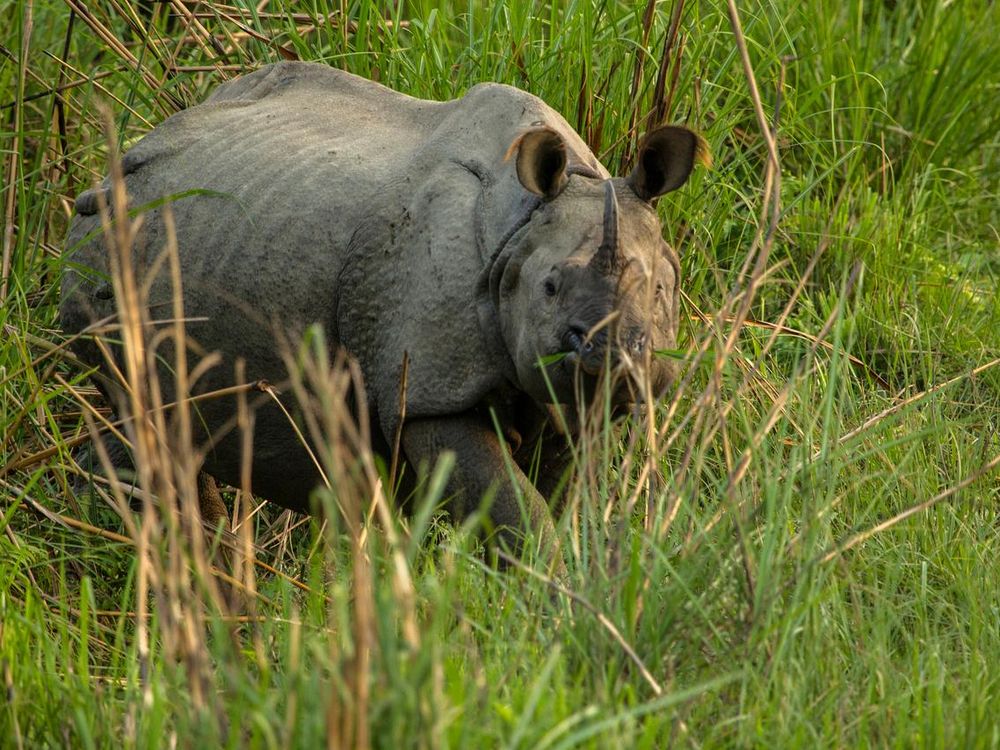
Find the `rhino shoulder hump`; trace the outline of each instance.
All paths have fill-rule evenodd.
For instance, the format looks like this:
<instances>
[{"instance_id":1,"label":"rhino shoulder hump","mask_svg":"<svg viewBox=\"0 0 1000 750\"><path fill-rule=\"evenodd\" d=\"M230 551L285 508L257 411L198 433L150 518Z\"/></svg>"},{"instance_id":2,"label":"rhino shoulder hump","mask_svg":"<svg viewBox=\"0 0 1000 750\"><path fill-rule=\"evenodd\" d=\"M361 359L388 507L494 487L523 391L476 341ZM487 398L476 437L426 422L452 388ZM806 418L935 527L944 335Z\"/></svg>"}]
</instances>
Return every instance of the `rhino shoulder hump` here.
<instances>
[{"instance_id":1,"label":"rhino shoulder hump","mask_svg":"<svg viewBox=\"0 0 1000 750\"><path fill-rule=\"evenodd\" d=\"M526 111L546 111L550 109L544 101L530 93L509 85L492 82L487 82L474 85L468 90L462 100L474 106L483 106L492 103L504 106L519 106Z\"/></svg>"},{"instance_id":2,"label":"rhino shoulder hump","mask_svg":"<svg viewBox=\"0 0 1000 750\"><path fill-rule=\"evenodd\" d=\"M215 89L202 106L209 105L237 106L259 101L265 98L288 95L301 95L305 92L319 92L320 96L346 96L359 99L389 99L408 100L412 98L367 79L321 63L294 61L282 61L264 66L253 72L224 83ZM305 94L308 99L312 94Z\"/></svg>"},{"instance_id":3,"label":"rhino shoulder hump","mask_svg":"<svg viewBox=\"0 0 1000 750\"><path fill-rule=\"evenodd\" d=\"M335 70L326 66L294 61L284 61L264 66L250 73L243 75L217 86L205 101L206 105L228 102L249 102L259 100L297 81L327 75Z\"/></svg>"}]
</instances>

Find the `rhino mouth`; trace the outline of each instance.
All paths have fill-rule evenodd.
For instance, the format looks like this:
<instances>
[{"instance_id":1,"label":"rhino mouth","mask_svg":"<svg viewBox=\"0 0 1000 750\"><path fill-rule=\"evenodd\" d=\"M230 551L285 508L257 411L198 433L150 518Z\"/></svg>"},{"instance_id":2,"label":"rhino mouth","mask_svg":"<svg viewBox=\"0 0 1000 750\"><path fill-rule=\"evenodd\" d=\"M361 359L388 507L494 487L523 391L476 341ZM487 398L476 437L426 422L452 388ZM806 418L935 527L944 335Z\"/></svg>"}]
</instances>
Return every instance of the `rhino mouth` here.
<instances>
[{"instance_id":1,"label":"rhino mouth","mask_svg":"<svg viewBox=\"0 0 1000 750\"><path fill-rule=\"evenodd\" d=\"M561 345L566 355L567 365L581 370L589 376L599 376L610 366L611 371L617 371L620 367L623 351L620 345L616 344L614 334L610 327L601 323L591 328L580 323L571 323L561 338Z\"/></svg>"},{"instance_id":2,"label":"rhino mouth","mask_svg":"<svg viewBox=\"0 0 1000 750\"><path fill-rule=\"evenodd\" d=\"M648 385L655 399L666 393L674 377L669 364L654 356L648 363L644 363L643 353L648 343L646 336L629 336L627 350L621 347L609 346L609 338L606 331L589 331L581 326L571 325L561 338L559 378L561 395L578 399L581 395L588 403L607 395L615 406L637 403L644 400ZM604 385L610 378L610 388Z\"/></svg>"}]
</instances>

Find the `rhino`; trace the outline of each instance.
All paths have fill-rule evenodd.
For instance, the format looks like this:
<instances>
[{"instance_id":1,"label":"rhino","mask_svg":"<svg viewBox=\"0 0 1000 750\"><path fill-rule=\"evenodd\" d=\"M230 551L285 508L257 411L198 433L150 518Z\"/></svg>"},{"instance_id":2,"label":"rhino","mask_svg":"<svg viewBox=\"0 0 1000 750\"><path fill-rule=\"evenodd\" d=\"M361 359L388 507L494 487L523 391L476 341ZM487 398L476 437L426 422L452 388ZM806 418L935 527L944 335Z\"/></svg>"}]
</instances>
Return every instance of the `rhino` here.
<instances>
[{"instance_id":1,"label":"rhino","mask_svg":"<svg viewBox=\"0 0 1000 750\"><path fill-rule=\"evenodd\" d=\"M416 99L339 70L315 63L281 62L219 85L205 102L171 116L126 151L121 163L130 208L146 208L132 251L133 263L148 284L150 310L168 310L173 287L168 272L154 262L167 242L164 199L169 199L183 284L187 336L205 351L220 353L223 362L200 379L199 391L232 386L235 361L245 360L247 379L284 383L289 376L276 337L319 323L331 348L345 349L361 368L374 450L388 456L398 430L402 456L411 466L431 465L447 450L456 458L446 489L452 513L462 517L492 493L488 516L502 541L516 549L529 532L544 546L554 544L554 518L548 502L568 463L567 436L553 418L553 404L577 405L602 392L603 378L627 369L611 391L614 404L630 404L639 392L663 394L675 376L675 363L655 353L676 348L680 274L678 254L665 242L654 206L658 197L681 186L705 152L702 138L685 127L662 126L640 140L634 170L614 179L559 113L528 92L495 83L477 84L459 99L443 102ZM78 196L66 244L72 255L61 288L61 326L73 335L116 311L100 213L112 184L107 180ZM320 475L286 418L272 402L255 413L251 481L255 495L305 513ZM213 442L202 471L229 485L240 485L241 437L231 432ZM237 400L219 397L198 404L202 441L234 418ZM74 345L80 358L107 372L110 364L85 336ZM403 359L408 359L404 419L399 419ZM173 399L169 362L160 374L166 401Z\"/></svg>"}]
</instances>

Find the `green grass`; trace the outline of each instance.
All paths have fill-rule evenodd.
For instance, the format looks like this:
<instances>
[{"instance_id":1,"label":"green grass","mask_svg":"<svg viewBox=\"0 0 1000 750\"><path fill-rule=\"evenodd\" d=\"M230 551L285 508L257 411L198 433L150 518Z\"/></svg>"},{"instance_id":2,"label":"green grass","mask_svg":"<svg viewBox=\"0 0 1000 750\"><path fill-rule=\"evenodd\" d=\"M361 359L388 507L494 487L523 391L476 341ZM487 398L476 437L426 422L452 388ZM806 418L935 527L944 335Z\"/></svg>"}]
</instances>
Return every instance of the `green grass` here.
<instances>
[{"instance_id":1,"label":"green grass","mask_svg":"<svg viewBox=\"0 0 1000 750\"><path fill-rule=\"evenodd\" d=\"M327 1L270 3L264 13L200 4L198 22L219 44L162 5L94 0L85 19L54 0L12 0L0 6L0 238L10 267L0 313L0 645L0 745L14 747L315 747L329 741L383 747L1000 747L1000 483L991 463L1000 452L1000 367L985 366L1000 356L1000 5L988 2L769 2L740 9L747 47L781 156L781 211L765 275L749 317L806 334L745 325L733 350L725 346L735 299L761 214L766 153L728 17L715 3L685 3L661 98L655 92L673 3L661 3L645 29L644 6L607 2L459 4L401 3L388 13L366 0L345 4L351 24L307 22L340 9ZM665 228L683 257L687 360L701 346L711 366L692 364L674 410L658 405L651 434L642 420L582 445L562 526L572 597L523 570L498 572L486 565L468 528L455 528L430 512L442 483L432 481L414 516L371 526L363 544L349 522L302 523L267 506L244 527L260 558L281 573L239 574L260 592L236 612L220 598L190 524L163 509L117 510L111 496L72 491L80 472L69 444L87 431L80 402L98 403L84 371L52 349L62 341L56 320L62 246L73 198L108 168L101 104L109 106L121 144L128 144L179 107L199 101L219 80L285 55L344 67L416 96L448 99L483 79L513 83L542 97L574 124L613 171L619 170L656 105L705 134L716 164L660 203ZM358 456L325 453L342 495L366 507L371 490L346 469ZM897 522L879 525L941 494L941 499ZM652 462L661 480L644 481Z\"/></svg>"}]
</instances>

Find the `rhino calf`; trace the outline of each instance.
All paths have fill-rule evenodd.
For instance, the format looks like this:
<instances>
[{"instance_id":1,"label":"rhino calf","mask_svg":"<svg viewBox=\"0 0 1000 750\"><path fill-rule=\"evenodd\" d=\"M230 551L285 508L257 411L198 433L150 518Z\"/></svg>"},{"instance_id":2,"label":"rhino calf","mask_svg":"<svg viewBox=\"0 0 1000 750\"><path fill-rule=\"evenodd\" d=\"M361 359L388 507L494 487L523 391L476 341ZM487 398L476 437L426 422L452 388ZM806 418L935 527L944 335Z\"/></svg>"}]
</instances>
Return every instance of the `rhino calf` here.
<instances>
[{"instance_id":1,"label":"rhino calf","mask_svg":"<svg viewBox=\"0 0 1000 750\"><path fill-rule=\"evenodd\" d=\"M649 353L677 346L679 258L665 242L651 201L683 184L702 154L701 139L685 127L664 126L644 136L632 174L614 180L561 116L531 94L503 85L481 83L453 102L423 101L319 64L283 62L220 85L206 102L168 118L129 150L122 163L130 207L158 206L171 195L190 340L224 360L199 381L199 391L231 386L234 361L245 360L247 377L279 383L288 379L272 323L292 332L319 322L332 346L343 347L357 360L363 374L376 451L388 452L397 430L402 362L409 357L402 450L409 464L433 463L444 450L457 457L448 489L459 516L492 490L491 520L512 545L529 529L546 545L554 538L547 498L566 465L566 437L558 434L549 416L552 403L574 404L580 389L591 395L607 366L632 372L614 392L616 401L628 401L637 376L661 394L672 380L672 364ZM102 186L79 195L67 245L74 253L62 287L61 322L68 334L115 314L98 206ZM304 513L320 475L278 407L266 404L256 412L251 481L255 494ZM170 274L154 263L167 241L161 206L147 211L133 246L134 266L148 274L150 308L170 310ZM214 442L203 471L228 484L240 484L241 438L231 433ZM233 419L237 400L220 398L198 404L202 440ZM98 367L108 367L96 345L80 340L78 354ZM174 399L169 362L160 372L165 401ZM537 483L526 477L533 460L540 464ZM515 440L499 439L493 418Z\"/></svg>"}]
</instances>

